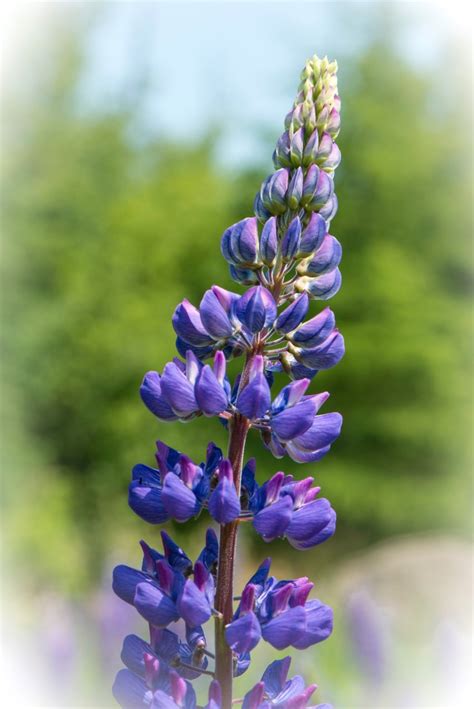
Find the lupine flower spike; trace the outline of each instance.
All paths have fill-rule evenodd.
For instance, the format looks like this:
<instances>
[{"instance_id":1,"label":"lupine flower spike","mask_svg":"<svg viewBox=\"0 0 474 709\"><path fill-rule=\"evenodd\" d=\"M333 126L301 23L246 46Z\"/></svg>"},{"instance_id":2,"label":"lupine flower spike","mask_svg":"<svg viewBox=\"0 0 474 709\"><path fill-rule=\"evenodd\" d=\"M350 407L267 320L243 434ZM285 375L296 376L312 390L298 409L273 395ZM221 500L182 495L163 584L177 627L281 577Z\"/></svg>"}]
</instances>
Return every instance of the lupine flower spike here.
<instances>
[{"instance_id":1,"label":"lupine flower spike","mask_svg":"<svg viewBox=\"0 0 474 709\"><path fill-rule=\"evenodd\" d=\"M294 549L305 550L322 543L335 533L336 513L312 477L296 477L296 464L317 462L330 451L341 431L342 415L323 411L329 392L308 392L317 372L335 366L344 355L344 342L329 306L311 313L313 301L328 301L340 288L341 243L329 231L337 207L333 176L342 156L335 141L340 128L340 100L337 93L336 63L314 57L305 63L298 92L273 155L275 171L265 179L254 200L254 214L225 229L221 239L221 252L238 287L248 287L236 293L213 284L196 306L185 300L176 307L172 319L178 354L161 372L149 371L140 386L141 399L159 421L189 421L200 416L219 418L230 436L226 454L211 442L199 463L160 440L156 442L156 468L140 463L133 468L128 503L134 512L151 525L161 525L171 519L183 524L200 515L208 516L219 529L220 539L210 526L201 552L194 562L162 529L162 552L141 541L143 560L139 570L121 564L113 572L113 590L125 602L132 605L149 625L149 641L132 634L125 638L121 657L126 669L119 670L113 686L114 697L123 708L192 709L199 704L191 682L202 675L210 678L208 693L198 706L210 709L230 709L233 703L248 709L296 709L312 706L315 687L298 676L288 679L290 657L271 662L259 681L240 698L233 699L233 678L246 673L254 648L263 641L280 651L290 647L302 650L327 639L333 628L332 608L313 596L313 584L306 576L282 581L270 575L270 558L264 561L236 597L234 589L234 560L239 524L249 522L266 543L284 537ZM288 456L294 464L291 474L278 470L265 482L258 481L254 459L243 462L246 439L252 429L259 433L265 448L278 459ZM243 357L242 373L232 382L227 375L227 359ZM285 373L291 381L279 391L273 391L274 374ZM214 621L214 640L209 639L208 623Z\"/></svg>"}]
</instances>

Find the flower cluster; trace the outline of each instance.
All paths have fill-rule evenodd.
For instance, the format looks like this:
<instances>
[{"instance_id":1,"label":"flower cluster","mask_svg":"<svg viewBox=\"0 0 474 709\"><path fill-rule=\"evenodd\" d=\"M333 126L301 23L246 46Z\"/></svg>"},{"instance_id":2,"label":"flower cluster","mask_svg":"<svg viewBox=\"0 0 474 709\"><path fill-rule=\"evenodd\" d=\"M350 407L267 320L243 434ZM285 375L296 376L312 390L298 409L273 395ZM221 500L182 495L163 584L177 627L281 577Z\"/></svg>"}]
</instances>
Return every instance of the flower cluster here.
<instances>
[{"instance_id":1,"label":"flower cluster","mask_svg":"<svg viewBox=\"0 0 474 709\"><path fill-rule=\"evenodd\" d=\"M287 456L297 463L315 463L328 453L341 432L342 418L338 412L319 413L330 394L308 390L318 372L335 366L344 355L344 342L329 306L310 315L312 301L326 301L337 293L341 284L341 244L328 232L337 208L333 174L341 158L336 140L340 122L335 63L314 57L305 64L298 93L273 156L275 171L264 181L254 203L254 214L227 228L221 239L221 250L235 282L248 288L239 294L215 285L205 292L197 308L186 299L176 307L172 320L179 355L158 371L147 372L139 391L145 406L162 422L187 422L199 416L218 417L230 437L227 455L213 442L208 444L204 462L198 462L158 440L156 446L156 467L140 464L133 468L128 497L131 509L148 524L182 523L206 513L220 528L220 538L209 528L204 547L195 562L162 530L163 553L142 542L143 560L141 570L121 565L114 570L113 587L117 596L134 607L149 626L150 641L129 634L125 639L121 656L125 667L116 677L113 692L121 707L190 708L199 706L191 681L203 675L211 676L206 709L230 709L234 701L247 709L299 709L307 706L317 685L307 685L299 675L288 680L290 657L270 663L260 681L239 700L232 700L232 679L247 671L254 648L263 640L278 650L307 648L326 639L332 633L333 617L331 608L310 595L314 586L307 577L279 581L270 574L270 558L264 561L243 588L240 596L234 597L234 563L238 526L248 521L267 544L281 537L299 551L321 544L335 533L336 513L311 476L302 479L278 470L265 482L257 479L255 459L243 464L246 439L252 429L258 433L266 449L276 458ZM228 375L227 360L243 357L242 372L234 378ZM275 391L275 377L288 375L291 382ZM214 620L214 642L208 643L207 623Z\"/></svg>"}]
</instances>

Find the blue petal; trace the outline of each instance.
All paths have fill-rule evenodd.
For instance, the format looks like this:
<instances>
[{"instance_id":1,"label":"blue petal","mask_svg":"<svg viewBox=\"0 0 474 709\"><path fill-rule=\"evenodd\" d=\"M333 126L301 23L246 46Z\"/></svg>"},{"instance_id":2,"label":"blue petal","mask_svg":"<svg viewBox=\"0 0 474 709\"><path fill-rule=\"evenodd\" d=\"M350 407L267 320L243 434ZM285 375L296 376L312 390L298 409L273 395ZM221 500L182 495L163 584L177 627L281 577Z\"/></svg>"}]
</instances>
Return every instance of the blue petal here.
<instances>
[{"instance_id":1,"label":"blue petal","mask_svg":"<svg viewBox=\"0 0 474 709\"><path fill-rule=\"evenodd\" d=\"M291 657L288 656L282 659L273 661L266 669L262 677L266 694L272 699L279 694L285 685L291 661Z\"/></svg>"},{"instance_id":2,"label":"blue petal","mask_svg":"<svg viewBox=\"0 0 474 709\"><path fill-rule=\"evenodd\" d=\"M328 369L334 366L341 360L345 353L344 338L339 332L335 331L321 344L315 348L307 349L301 349L299 352L299 358L303 365L320 370Z\"/></svg>"},{"instance_id":3,"label":"blue petal","mask_svg":"<svg viewBox=\"0 0 474 709\"><path fill-rule=\"evenodd\" d=\"M271 399L270 389L265 377L263 374L257 374L240 393L237 399L236 405L239 411L249 419L255 419L263 417L270 407Z\"/></svg>"},{"instance_id":4,"label":"blue petal","mask_svg":"<svg viewBox=\"0 0 474 709\"><path fill-rule=\"evenodd\" d=\"M215 340L225 339L231 336L233 332L233 327L226 311L220 302L213 290L207 290L202 298L199 309L201 319L206 329Z\"/></svg>"},{"instance_id":5,"label":"blue petal","mask_svg":"<svg viewBox=\"0 0 474 709\"><path fill-rule=\"evenodd\" d=\"M289 495L285 495L276 502L264 508L256 514L253 521L253 525L257 532L262 536L265 541L269 542L284 535L292 517L293 505L293 500Z\"/></svg>"},{"instance_id":6,"label":"blue petal","mask_svg":"<svg viewBox=\"0 0 474 709\"><path fill-rule=\"evenodd\" d=\"M295 643L304 634L306 623L306 615L303 606L297 606L286 611L275 617L262 627L262 637L274 647L279 650L281 650Z\"/></svg>"},{"instance_id":7,"label":"blue petal","mask_svg":"<svg viewBox=\"0 0 474 709\"><path fill-rule=\"evenodd\" d=\"M187 579L177 603L179 613L186 623L193 627L201 625L208 621L211 616L211 609L208 600L203 592L199 590L192 579Z\"/></svg>"},{"instance_id":8,"label":"blue petal","mask_svg":"<svg viewBox=\"0 0 474 709\"><path fill-rule=\"evenodd\" d=\"M169 403L162 390L161 379L159 375L156 371L151 371L146 374L140 387L140 395L147 408L159 418L163 420L175 420L178 418L173 411Z\"/></svg>"},{"instance_id":9,"label":"blue petal","mask_svg":"<svg viewBox=\"0 0 474 709\"><path fill-rule=\"evenodd\" d=\"M304 632L299 635L292 644L296 649L305 649L326 639L332 633L333 625L333 613L332 609L316 599L307 602L305 606L306 618L306 622Z\"/></svg>"},{"instance_id":10,"label":"blue petal","mask_svg":"<svg viewBox=\"0 0 474 709\"><path fill-rule=\"evenodd\" d=\"M184 522L198 513L201 507L193 491L183 483L179 477L170 471L166 476L164 481L162 493L162 500L164 505L170 516L180 522Z\"/></svg>"},{"instance_id":11,"label":"blue petal","mask_svg":"<svg viewBox=\"0 0 474 709\"><path fill-rule=\"evenodd\" d=\"M294 439L293 443L299 448L309 451L314 451L325 447L332 444L336 440L340 433L342 425L342 417L338 412L324 414L315 416L312 426L306 432Z\"/></svg>"},{"instance_id":12,"label":"blue petal","mask_svg":"<svg viewBox=\"0 0 474 709\"><path fill-rule=\"evenodd\" d=\"M136 588L138 584L151 581L149 575L125 565L119 565L113 569L113 580L112 587L117 596L126 602L133 605Z\"/></svg>"},{"instance_id":13,"label":"blue petal","mask_svg":"<svg viewBox=\"0 0 474 709\"><path fill-rule=\"evenodd\" d=\"M120 705L125 709L142 709L145 707L150 707L152 701L153 695L143 680L128 669L122 669L117 674L112 689L113 696Z\"/></svg>"},{"instance_id":14,"label":"blue petal","mask_svg":"<svg viewBox=\"0 0 474 709\"><path fill-rule=\"evenodd\" d=\"M168 363L164 369L161 381L162 390L175 414L181 417L186 417L199 409L194 394L194 387L183 372L177 367L175 363Z\"/></svg>"},{"instance_id":15,"label":"blue petal","mask_svg":"<svg viewBox=\"0 0 474 709\"><path fill-rule=\"evenodd\" d=\"M298 327L303 319L305 317L309 307L309 298L307 294L303 293L289 306L280 314L275 325L276 329L284 333L288 333Z\"/></svg>"},{"instance_id":16,"label":"blue petal","mask_svg":"<svg viewBox=\"0 0 474 709\"><path fill-rule=\"evenodd\" d=\"M301 550L307 549L323 542L334 534L336 523L336 514L329 502L324 498L319 498L312 502L305 504L299 509L294 512L290 523L286 531L286 536L290 544L295 548Z\"/></svg>"},{"instance_id":17,"label":"blue petal","mask_svg":"<svg viewBox=\"0 0 474 709\"><path fill-rule=\"evenodd\" d=\"M243 653L250 652L259 642L261 638L261 631L260 624L254 612L250 611L230 623L225 630L225 638L227 643L235 653Z\"/></svg>"},{"instance_id":18,"label":"blue petal","mask_svg":"<svg viewBox=\"0 0 474 709\"><path fill-rule=\"evenodd\" d=\"M314 402L310 397L293 406L284 410L275 416L272 417L270 423L272 431L281 441L288 441L296 437L301 435L310 428L313 423L315 417L316 407Z\"/></svg>"},{"instance_id":19,"label":"blue petal","mask_svg":"<svg viewBox=\"0 0 474 709\"><path fill-rule=\"evenodd\" d=\"M228 398L224 390L218 381L213 371L209 365L205 365L201 371L196 381L195 388L195 395L198 406L206 416L213 416L225 411L228 405Z\"/></svg>"},{"instance_id":20,"label":"blue petal","mask_svg":"<svg viewBox=\"0 0 474 709\"><path fill-rule=\"evenodd\" d=\"M177 336L189 344L199 347L206 346L212 344L212 340L202 322L200 314L196 307L192 305L189 301L183 300L175 309L172 319L172 323Z\"/></svg>"},{"instance_id":21,"label":"blue petal","mask_svg":"<svg viewBox=\"0 0 474 709\"><path fill-rule=\"evenodd\" d=\"M153 655L155 654L149 644L136 635L130 634L125 637L123 644L121 655L122 662L133 672L141 677L145 677L145 673L144 654L147 653Z\"/></svg>"},{"instance_id":22,"label":"blue petal","mask_svg":"<svg viewBox=\"0 0 474 709\"><path fill-rule=\"evenodd\" d=\"M146 521L152 524L161 524L165 522L169 519L169 515L163 503L162 496L162 492L160 487L152 487L141 484L139 480L135 480L129 485L128 502L131 509L139 516Z\"/></svg>"},{"instance_id":23,"label":"blue petal","mask_svg":"<svg viewBox=\"0 0 474 709\"><path fill-rule=\"evenodd\" d=\"M233 482L224 477L220 481L210 496L208 506L209 512L216 521L220 524L226 524L232 521L238 517L240 513L240 502Z\"/></svg>"},{"instance_id":24,"label":"blue petal","mask_svg":"<svg viewBox=\"0 0 474 709\"><path fill-rule=\"evenodd\" d=\"M298 328L291 336L292 341L302 347L307 348L315 347L323 343L333 331L335 327L335 318L334 314L329 308L325 308L322 312L309 320Z\"/></svg>"},{"instance_id":25,"label":"blue petal","mask_svg":"<svg viewBox=\"0 0 474 709\"><path fill-rule=\"evenodd\" d=\"M168 596L167 596L155 585L151 583L139 583L136 588L134 604L140 614L150 623L158 627L163 628L180 618L175 605Z\"/></svg>"}]
</instances>

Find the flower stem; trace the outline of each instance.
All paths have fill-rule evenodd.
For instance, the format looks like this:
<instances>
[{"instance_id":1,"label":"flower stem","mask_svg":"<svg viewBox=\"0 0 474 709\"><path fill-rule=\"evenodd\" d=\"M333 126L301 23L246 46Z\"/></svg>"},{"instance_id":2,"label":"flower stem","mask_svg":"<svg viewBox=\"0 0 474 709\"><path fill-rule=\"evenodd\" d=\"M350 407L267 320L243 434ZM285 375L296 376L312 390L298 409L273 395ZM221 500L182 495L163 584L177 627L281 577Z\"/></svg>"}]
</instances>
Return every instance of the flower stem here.
<instances>
[{"instance_id":1,"label":"flower stem","mask_svg":"<svg viewBox=\"0 0 474 709\"><path fill-rule=\"evenodd\" d=\"M215 620L216 671L215 675L221 686L222 694L222 707L230 708L232 703L233 656L232 651L225 641L225 625L232 621L233 611L233 588L235 555L239 521L236 520L221 526L220 535L218 572L215 602L215 607L223 615ZM237 413L229 423L230 436L229 441L228 457L231 463L234 475L234 484L239 495L240 493L241 473L246 439L250 425L249 420Z\"/></svg>"}]
</instances>

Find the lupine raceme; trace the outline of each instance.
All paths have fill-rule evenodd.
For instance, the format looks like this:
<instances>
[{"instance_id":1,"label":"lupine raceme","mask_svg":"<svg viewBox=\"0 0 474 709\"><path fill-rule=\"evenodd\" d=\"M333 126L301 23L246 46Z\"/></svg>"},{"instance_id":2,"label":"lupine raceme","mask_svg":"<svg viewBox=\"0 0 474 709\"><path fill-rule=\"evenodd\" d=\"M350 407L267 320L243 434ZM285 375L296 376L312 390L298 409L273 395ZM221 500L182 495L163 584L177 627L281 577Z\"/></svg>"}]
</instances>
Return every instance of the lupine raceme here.
<instances>
[{"instance_id":1,"label":"lupine raceme","mask_svg":"<svg viewBox=\"0 0 474 709\"><path fill-rule=\"evenodd\" d=\"M211 442L199 463L159 440L156 445L156 467L135 465L129 489L129 507L146 522L159 526L172 519L182 524L205 513L217 524L208 529L201 553L194 562L162 529L162 552L141 541L143 560L140 570L121 565L114 570L113 589L122 600L134 606L149 625L149 641L130 634L125 638L121 657L125 666L114 679L113 694L121 707L180 708L191 709L198 706L192 680L203 675L210 676L207 709L228 709L239 702L246 709L295 709L312 705L316 684L306 685L301 676L288 679L290 657L272 662L257 683L241 698L233 698L233 679L248 670L252 650L262 641L281 651L291 647L304 650L330 636L334 619L331 608L312 595L313 585L307 577L281 581L270 575L270 560L266 558L242 589L234 590L234 561L239 525L248 521L266 543L282 537L296 550L307 550L334 535L336 514L312 478L277 471L269 480L259 483L254 459L245 461L245 442L252 429L258 432L265 447L277 459L287 456L296 464L316 462L327 454L341 431L341 414L321 411L330 395L326 392L306 393L317 372L335 366L344 355L344 342L329 306L310 314L313 301L328 301L340 288L341 243L328 232L337 207L333 176L341 157L336 142L340 124L340 100L337 93L337 63L315 57L306 62L295 101L273 155L274 171L263 183L254 200L254 214L225 229L220 248L240 291L235 293L213 284L196 306L185 300L177 306L172 318L178 354L161 372L147 372L139 390L144 404L161 422L187 421L200 416L219 418L229 434L226 454ZM227 375L227 360L242 357L242 372L232 382ZM279 391L273 391L275 373L285 373L291 381ZM210 622L214 624L214 642L208 643Z\"/></svg>"}]
</instances>

